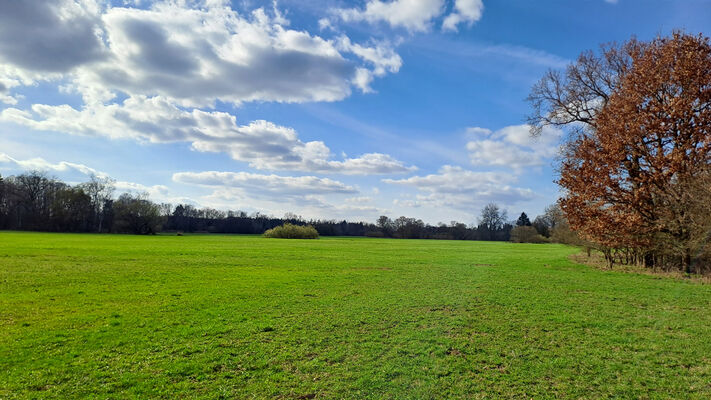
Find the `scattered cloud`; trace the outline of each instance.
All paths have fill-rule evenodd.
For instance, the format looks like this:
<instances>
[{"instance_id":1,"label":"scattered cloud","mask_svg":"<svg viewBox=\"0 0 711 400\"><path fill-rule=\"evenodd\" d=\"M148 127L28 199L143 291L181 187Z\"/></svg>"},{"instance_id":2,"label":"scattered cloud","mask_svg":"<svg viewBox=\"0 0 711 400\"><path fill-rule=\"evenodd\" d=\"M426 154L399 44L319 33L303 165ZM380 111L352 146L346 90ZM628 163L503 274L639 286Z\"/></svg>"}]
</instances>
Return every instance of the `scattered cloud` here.
<instances>
[{"instance_id":1,"label":"scattered cloud","mask_svg":"<svg viewBox=\"0 0 711 400\"><path fill-rule=\"evenodd\" d=\"M152 201L171 203L175 204L182 203L197 204L190 199L184 198L179 198L172 195L170 189L164 185L150 185L150 186L132 182L122 181L116 181L114 185L118 193L146 193Z\"/></svg>"},{"instance_id":2,"label":"scattered cloud","mask_svg":"<svg viewBox=\"0 0 711 400\"><path fill-rule=\"evenodd\" d=\"M336 101L349 96L353 87L368 93L375 78L399 71L403 61L388 42L355 43L343 33L329 39L303 31L289 28L290 23L276 6L259 8L241 15L225 1L156 1L142 8L112 6L95 0L31 0L0 5L0 31L5 39L0 44L0 102L18 105L18 97L9 93L17 87L35 84L38 80L55 79L61 83L61 93L82 95L83 106L34 104L27 108L8 107L0 113L0 120L16 123L38 130L157 143L188 142L194 150L202 152L223 152L258 169L366 175L400 173L416 170L386 154L370 153L354 158L334 159L328 147L321 141L302 142L293 129L261 120L239 126L231 113L212 110L218 101L237 104L256 101L291 102Z\"/></svg>"},{"instance_id":3,"label":"scattered cloud","mask_svg":"<svg viewBox=\"0 0 711 400\"><path fill-rule=\"evenodd\" d=\"M326 216L343 218L348 217L356 217L366 219L387 211L363 201L359 202L349 201L353 198L335 204L326 198L335 195L350 195L359 193L356 188L335 180L310 176L289 176L267 175L242 172L228 172L207 171L203 172L181 172L173 175L174 182L205 187L213 190L208 195L201 197L201 203L220 208L233 208L237 205L269 212L278 215L285 212L294 211L297 206L300 214L320 219Z\"/></svg>"},{"instance_id":4,"label":"scattered cloud","mask_svg":"<svg viewBox=\"0 0 711 400\"><path fill-rule=\"evenodd\" d=\"M54 1L40 0L5 1L0 8L0 48L0 64L9 64L27 72L30 77L37 73L63 73L83 64L102 59L107 56L103 47L99 5L94 0L58 0Z\"/></svg>"},{"instance_id":5,"label":"scattered cloud","mask_svg":"<svg viewBox=\"0 0 711 400\"><path fill-rule=\"evenodd\" d=\"M483 63L490 64L494 62L512 62L521 63L526 65L557 69L563 69L572 62L570 60L552 53L542 50L514 44L496 44L472 41L463 41L450 38L439 37L434 40L420 40L409 45L419 48L427 54L433 57L440 57L445 56L457 59L467 59L476 58L481 59Z\"/></svg>"},{"instance_id":6,"label":"scattered cloud","mask_svg":"<svg viewBox=\"0 0 711 400\"><path fill-rule=\"evenodd\" d=\"M105 176L107 175L83 164L61 161L57 163L52 163L40 158L35 158L24 160L16 159L4 153L0 153L0 165L11 168L26 171L59 172L77 172L87 176L92 174L98 176Z\"/></svg>"},{"instance_id":7,"label":"scattered cloud","mask_svg":"<svg viewBox=\"0 0 711 400\"><path fill-rule=\"evenodd\" d=\"M63 132L69 134L106 137L114 139L127 139L155 143L189 142L194 150L204 152L225 152L235 160L247 162L254 168L269 170L286 170L360 175L401 173L416 170L414 166L408 166L386 154L368 153L359 157L333 161L329 148L321 141L302 142L294 129L259 120L243 125L238 125L235 116L224 112L181 109L164 97L129 97L121 104L92 104L78 110L66 105L55 106L36 104L28 111L8 107L0 113L0 121L17 123L37 130Z\"/></svg>"},{"instance_id":8,"label":"scattered cloud","mask_svg":"<svg viewBox=\"0 0 711 400\"><path fill-rule=\"evenodd\" d=\"M349 203L360 204L369 203L373 201L372 197L366 196L360 196L356 197L353 197L345 199L344 202Z\"/></svg>"},{"instance_id":9,"label":"scattered cloud","mask_svg":"<svg viewBox=\"0 0 711 400\"><path fill-rule=\"evenodd\" d=\"M552 127L546 127L538 137L530 137L530 125L516 125L506 127L494 132L488 129L477 127L468 128L467 133L471 139L466 145L472 165L481 166L491 166L508 167L518 171L528 167L538 167L544 165L548 159L556 154L562 133L559 129Z\"/></svg>"},{"instance_id":10,"label":"scattered cloud","mask_svg":"<svg viewBox=\"0 0 711 400\"><path fill-rule=\"evenodd\" d=\"M531 190L512 186L516 179L514 175L502 172L477 172L468 170L455 166L443 166L437 173L424 176L415 176L404 179L383 179L384 183L413 187L422 192L413 199L397 200L396 204L411 207L427 206L432 207L446 207L461 210L472 210L474 206L479 206L489 202L500 202L506 204L513 204L518 202L532 199L534 195Z\"/></svg>"},{"instance_id":11,"label":"scattered cloud","mask_svg":"<svg viewBox=\"0 0 711 400\"><path fill-rule=\"evenodd\" d=\"M403 28L412 32L421 32L429 30L433 19L441 15L444 10L445 0L396 0L390 1L374 0L370 0L366 3L365 8L358 8L338 9L333 11L339 18L346 22L358 22L363 21L371 23L381 22L385 22L394 28Z\"/></svg>"},{"instance_id":12,"label":"scattered cloud","mask_svg":"<svg viewBox=\"0 0 711 400\"><path fill-rule=\"evenodd\" d=\"M69 87L82 94L86 103L104 103L120 95L153 97L158 95L184 107L212 107L217 100L236 104L255 101L298 102L340 100L350 95L354 84L363 89L364 68L371 76L383 76L386 72L398 72L391 66L379 66L372 58L362 62L364 53L378 53L401 63L394 51L379 44L372 48L362 45L341 46L343 39L330 39L288 27L289 23L276 7L255 9L251 13L240 14L222 1L157 1L146 8L114 7L92 0L29 0L2 4L0 11L0 33L4 37L0 47L0 81L7 87L31 84L37 80L66 79Z\"/></svg>"},{"instance_id":13,"label":"scattered cloud","mask_svg":"<svg viewBox=\"0 0 711 400\"><path fill-rule=\"evenodd\" d=\"M390 1L376 0L369 0L363 8L340 8L332 10L332 14L337 18L345 22L387 23L391 28L404 29L412 33L429 31L434 24L436 19L442 17L449 7L445 0L394 0ZM457 31L460 24L464 23L470 26L481 18L484 8L482 0L453 0L451 4L451 12L442 19L442 31ZM322 29L333 27L333 22L328 19L321 19L320 24Z\"/></svg>"},{"instance_id":14,"label":"scattered cloud","mask_svg":"<svg viewBox=\"0 0 711 400\"><path fill-rule=\"evenodd\" d=\"M484 7L482 0L455 0L454 9L444 20L442 24L442 29L446 31L457 31L459 23L465 23L470 26L481 18Z\"/></svg>"},{"instance_id":15,"label":"scattered cloud","mask_svg":"<svg viewBox=\"0 0 711 400\"><path fill-rule=\"evenodd\" d=\"M351 52L368 64L372 65L372 69L360 67L356 68L355 76L352 81L353 85L357 87L364 93L372 92L370 85L375 77L382 77L388 72L393 73L397 73L402 65L402 58L393 50L391 45L387 43L377 43L371 46L365 46L352 43L350 39L346 36L342 36L338 42L338 48L342 50Z\"/></svg>"},{"instance_id":16,"label":"scattered cloud","mask_svg":"<svg viewBox=\"0 0 711 400\"><path fill-rule=\"evenodd\" d=\"M258 174L243 172L228 172L207 171L203 172L181 172L173 174L173 181L180 183L212 187L237 189L269 196L279 195L288 196L302 196L320 194L348 194L357 193L356 189L341 182L327 178L321 178L313 176L302 176L296 177Z\"/></svg>"}]
</instances>

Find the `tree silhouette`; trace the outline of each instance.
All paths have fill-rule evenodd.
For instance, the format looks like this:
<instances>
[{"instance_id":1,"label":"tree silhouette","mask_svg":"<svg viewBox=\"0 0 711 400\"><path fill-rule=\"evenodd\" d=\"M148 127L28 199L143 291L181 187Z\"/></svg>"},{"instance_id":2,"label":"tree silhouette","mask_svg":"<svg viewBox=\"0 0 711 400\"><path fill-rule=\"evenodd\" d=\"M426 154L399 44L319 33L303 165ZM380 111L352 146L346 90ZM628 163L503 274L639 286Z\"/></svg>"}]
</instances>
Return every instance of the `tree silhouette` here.
<instances>
[{"instance_id":1,"label":"tree silhouette","mask_svg":"<svg viewBox=\"0 0 711 400\"><path fill-rule=\"evenodd\" d=\"M525 212L522 212L516 222L516 226L531 226L531 222L529 218Z\"/></svg>"}]
</instances>

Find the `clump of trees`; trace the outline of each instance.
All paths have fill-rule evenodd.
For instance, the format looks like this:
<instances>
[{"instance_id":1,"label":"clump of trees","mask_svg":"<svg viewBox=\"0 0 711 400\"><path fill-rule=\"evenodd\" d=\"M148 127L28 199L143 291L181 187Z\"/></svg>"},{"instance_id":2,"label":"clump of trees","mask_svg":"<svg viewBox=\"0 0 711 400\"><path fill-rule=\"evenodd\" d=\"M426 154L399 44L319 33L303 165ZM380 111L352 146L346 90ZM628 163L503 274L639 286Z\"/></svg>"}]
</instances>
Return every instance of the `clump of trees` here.
<instances>
[{"instance_id":1,"label":"clump of trees","mask_svg":"<svg viewBox=\"0 0 711 400\"><path fill-rule=\"evenodd\" d=\"M538 231L532 226L523 225L514 227L511 232L511 241L517 243L547 243L548 241L545 237L538 233Z\"/></svg>"},{"instance_id":2,"label":"clump of trees","mask_svg":"<svg viewBox=\"0 0 711 400\"><path fill-rule=\"evenodd\" d=\"M565 72L549 71L533 89L530 96L534 111L531 120L534 135L548 125L566 127L568 134L560 161L558 182L565 192L559 203L571 229L600 249L610 264L617 262L634 263L650 267L675 268L690 273L708 272L711 268L711 249L709 245L711 218L708 207L711 196L711 45L708 38L676 32L669 37L660 37L646 43L633 39L619 45L604 45L599 53L585 52Z\"/></svg>"},{"instance_id":3,"label":"clump of trees","mask_svg":"<svg viewBox=\"0 0 711 400\"><path fill-rule=\"evenodd\" d=\"M490 203L482 209L477 225L468 226L462 222L452 221L448 224L442 223L435 225L426 224L422 220L403 216L393 220L386 216L380 216L376 222L374 229L367 232L365 236L412 239L433 239L506 241L510 240L510 233L513 226L508 220L507 213L494 203Z\"/></svg>"},{"instance_id":4,"label":"clump of trees","mask_svg":"<svg viewBox=\"0 0 711 400\"><path fill-rule=\"evenodd\" d=\"M114 225L115 230L121 232L128 232L136 234L154 234L160 231L164 219L160 213L160 206L149 200L145 194L140 194L136 195L129 193L124 193L113 203Z\"/></svg>"},{"instance_id":5,"label":"clump of trees","mask_svg":"<svg viewBox=\"0 0 711 400\"><path fill-rule=\"evenodd\" d=\"M313 226L309 225L304 226L287 223L282 225L268 230L264 232L263 236L269 238L299 239L318 239L319 235L317 231Z\"/></svg>"},{"instance_id":6,"label":"clump of trees","mask_svg":"<svg viewBox=\"0 0 711 400\"><path fill-rule=\"evenodd\" d=\"M547 236L550 232L549 229L545 229L546 236L538 231L538 229L533 226L528 216L524 211L523 211L516 221L516 226L511 230L510 237L510 241L517 243L544 243L548 242Z\"/></svg>"},{"instance_id":7,"label":"clump of trees","mask_svg":"<svg viewBox=\"0 0 711 400\"><path fill-rule=\"evenodd\" d=\"M160 207L148 199L146 195L123 194L114 201L113 194L115 189L113 179L91 175L88 182L73 185L67 184L38 171L33 171L23 174L6 178L0 177L0 229L53 231L60 232L77 232L153 234L159 231L164 219L160 212Z\"/></svg>"}]
</instances>

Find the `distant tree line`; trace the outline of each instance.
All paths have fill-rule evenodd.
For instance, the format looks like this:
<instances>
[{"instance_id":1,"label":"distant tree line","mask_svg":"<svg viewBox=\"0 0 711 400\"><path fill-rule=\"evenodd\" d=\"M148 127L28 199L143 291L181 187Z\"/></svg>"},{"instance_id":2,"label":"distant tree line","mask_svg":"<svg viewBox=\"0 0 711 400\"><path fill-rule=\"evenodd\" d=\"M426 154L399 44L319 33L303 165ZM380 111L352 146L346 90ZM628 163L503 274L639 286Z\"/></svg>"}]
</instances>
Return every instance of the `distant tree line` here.
<instances>
[{"instance_id":1,"label":"distant tree line","mask_svg":"<svg viewBox=\"0 0 711 400\"><path fill-rule=\"evenodd\" d=\"M562 214L556 214L548 210L544 216L537 217L532 224L524 212L516 221L508 221L507 213L495 204L488 204L482 210L477 224L469 225L454 221L448 224L429 225L419 219L402 216L394 219L382 215L374 223L331 220L307 220L290 212L281 218L270 216L257 212L249 214L243 211L223 211L211 208L197 208L188 204L169 205L152 202L146 194L124 193L115 198L114 182L110 178L91 176L87 182L71 185L50 177L41 172L34 171L4 178L0 176L0 229L70 232L153 234L160 232L261 234L270 229L286 224L314 226L320 236L361 236L394 238L507 241L512 239L512 233L523 226L534 230L536 235L549 240ZM532 240L527 236L518 235L515 241L540 241L535 235Z\"/></svg>"},{"instance_id":2,"label":"distant tree line","mask_svg":"<svg viewBox=\"0 0 711 400\"><path fill-rule=\"evenodd\" d=\"M125 193L114 199L114 185L111 179L104 177L91 176L88 182L72 185L60 181L41 172L36 171L6 178L0 177L0 229L52 231L61 232L109 232L147 234L159 232L162 223L161 212L165 208L149 200L147 195Z\"/></svg>"}]
</instances>

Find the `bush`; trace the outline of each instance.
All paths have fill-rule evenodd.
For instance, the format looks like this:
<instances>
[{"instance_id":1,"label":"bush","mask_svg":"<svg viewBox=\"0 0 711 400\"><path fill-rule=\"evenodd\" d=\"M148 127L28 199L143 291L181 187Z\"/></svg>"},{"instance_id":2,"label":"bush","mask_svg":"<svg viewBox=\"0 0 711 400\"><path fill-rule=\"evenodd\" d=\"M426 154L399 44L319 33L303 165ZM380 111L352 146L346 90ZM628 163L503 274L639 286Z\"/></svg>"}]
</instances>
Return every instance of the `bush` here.
<instances>
[{"instance_id":1,"label":"bush","mask_svg":"<svg viewBox=\"0 0 711 400\"><path fill-rule=\"evenodd\" d=\"M282 225L268 230L264 232L263 236L269 238L303 239L318 239L319 237L318 231L312 225L303 226L286 223Z\"/></svg>"},{"instance_id":2,"label":"bush","mask_svg":"<svg viewBox=\"0 0 711 400\"><path fill-rule=\"evenodd\" d=\"M515 226L511 231L511 241L518 243L545 243L549 241L537 232L537 230L532 226Z\"/></svg>"}]
</instances>

